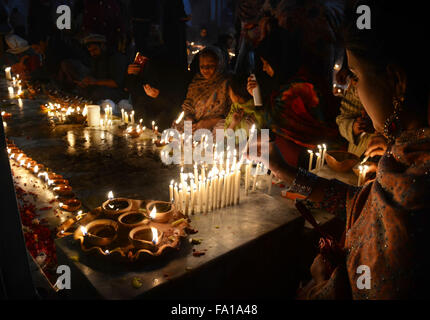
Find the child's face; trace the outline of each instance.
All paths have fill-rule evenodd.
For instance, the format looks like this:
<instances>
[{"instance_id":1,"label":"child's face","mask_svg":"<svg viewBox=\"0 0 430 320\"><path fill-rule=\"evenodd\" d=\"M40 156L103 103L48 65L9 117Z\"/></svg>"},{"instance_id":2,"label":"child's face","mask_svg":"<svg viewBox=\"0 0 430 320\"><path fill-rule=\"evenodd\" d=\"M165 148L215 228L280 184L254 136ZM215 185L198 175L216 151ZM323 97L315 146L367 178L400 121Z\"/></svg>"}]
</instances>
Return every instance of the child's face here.
<instances>
[{"instance_id":1,"label":"child's face","mask_svg":"<svg viewBox=\"0 0 430 320\"><path fill-rule=\"evenodd\" d=\"M238 99L239 100L231 88L230 86L228 89L228 90L230 98L233 103L238 103Z\"/></svg>"}]
</instances>

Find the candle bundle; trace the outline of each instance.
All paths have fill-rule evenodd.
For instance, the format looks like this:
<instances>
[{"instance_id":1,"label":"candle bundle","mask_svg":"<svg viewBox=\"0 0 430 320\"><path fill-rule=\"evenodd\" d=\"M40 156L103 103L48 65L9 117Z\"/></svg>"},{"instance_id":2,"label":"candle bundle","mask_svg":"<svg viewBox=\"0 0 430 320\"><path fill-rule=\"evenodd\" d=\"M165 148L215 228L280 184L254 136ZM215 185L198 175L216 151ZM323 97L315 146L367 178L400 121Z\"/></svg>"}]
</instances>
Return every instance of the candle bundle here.
<instances>
[{"instance_id":1,"label":"candle bundle","mask_svg":"<svg viewBox=\"0 0 430 320\"><path fill-rule=\"evenodd\" d=\"M195 163L193 172L185 173L181 167L181 170L179 183L172 180L169 186L169 192L170 200L173 201L178 209L187 214L194 213L205 213L225 207L239 204L240 200L241 162L238 162L236 157L231 158L229 154L225 163L222 161L215 162L210 169L208 165L202 164L199 166Z\"/></svg>"},{"instance_id":2,"label":"candle bundle","mask_svg":"<svg viewBox=\"0 0 430 320\"><path fill-rule=\"evenodd\" d=\"M308 150L309 156L309 162L308 171L313 171L318 172L324 166L325 162L325 155L327 151L327 147L326 144L322 144L317 146L318 150L319 151L314 153L314 151L312 150ZM315 153L316 159L316 165L314 169L313 167L313 157Z\"/></svg>"},{"instance_id":3,"label":"candle bundle","mask_svg":"<svg viewBox=\"0 0 430 320\"><path fill-rule=\"evenodd\" d=\"M67 105L63 105L59 103L54 103L50 102L41 106L41 109L47 113L49 117L56 121L61 122L82 123L86 121L87 115L88 110L86 106L82 107L83 106Z\"/></svg>"}]
</instances>

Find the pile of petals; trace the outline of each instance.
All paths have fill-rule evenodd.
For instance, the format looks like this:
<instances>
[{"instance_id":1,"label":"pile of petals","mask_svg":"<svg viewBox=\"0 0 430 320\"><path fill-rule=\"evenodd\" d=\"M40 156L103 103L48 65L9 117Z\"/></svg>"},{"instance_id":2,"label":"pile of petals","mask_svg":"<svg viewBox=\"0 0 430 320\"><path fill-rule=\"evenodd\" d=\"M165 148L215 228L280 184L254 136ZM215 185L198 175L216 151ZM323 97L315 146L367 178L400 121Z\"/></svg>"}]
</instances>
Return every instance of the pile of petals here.
<instances>
[{"instance_id":1,"label":"pile of petals","mask_svg":"<svg viewBox=\"0 0 430 320\"><path fill-rule=\"evenodd\" d=\"M54 231L50 230L45 219L38 219L37 211L42 209L37 209L33 202L29 198L37 199L37 195L31 192L27 192L20 187L15 185L16 192L23 230L27 249L41 267L45 274L52 283L55 283L57 263L56 252L54 243L55 233Z\"/></svg>"}]
</instances>

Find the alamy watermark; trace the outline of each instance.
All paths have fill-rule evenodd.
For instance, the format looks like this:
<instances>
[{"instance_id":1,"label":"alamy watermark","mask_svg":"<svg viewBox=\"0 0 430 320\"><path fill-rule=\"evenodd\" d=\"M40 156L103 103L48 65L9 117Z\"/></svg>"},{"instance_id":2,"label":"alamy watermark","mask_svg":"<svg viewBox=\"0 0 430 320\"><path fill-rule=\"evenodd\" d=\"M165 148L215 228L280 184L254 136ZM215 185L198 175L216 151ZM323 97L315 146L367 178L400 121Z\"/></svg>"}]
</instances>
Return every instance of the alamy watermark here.
<instances>
[{"instance_id":1,"label":"alamy watermark","mask_svg":"<svg viewBox=\"0 0 430 320\"><path fill-rule=\"evenodd\" d=\"M247 138L247 132L243 129L239 129L235 131L231 129L216 129L215 138L210 130L206 129L199 129L192 133L192 121L185 121L183 134L172 128L164 130L161 137L161 141L170 141L161 153L161 159L164 164L182 164L180 165L205 163L208 164L216 164L225 159L231 159L236 156L243 163L246 159L246 155L253 160L258 162L269 163L269 129L256 130L252 128L249 131L249 138ZM234 150L238 141L238 152ZM257 145L261 146L257 151Z\"/></svg>"}]
</instances>

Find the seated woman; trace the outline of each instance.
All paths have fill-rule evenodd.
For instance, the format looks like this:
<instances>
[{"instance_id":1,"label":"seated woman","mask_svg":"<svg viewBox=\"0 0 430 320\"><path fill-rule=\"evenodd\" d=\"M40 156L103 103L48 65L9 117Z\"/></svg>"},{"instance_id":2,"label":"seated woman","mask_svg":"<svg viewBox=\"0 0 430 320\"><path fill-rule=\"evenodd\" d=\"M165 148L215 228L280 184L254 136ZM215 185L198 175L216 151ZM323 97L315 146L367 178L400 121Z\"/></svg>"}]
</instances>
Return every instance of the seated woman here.
<instances>
[{"instance_id":1,"label":"seated woman","mask_svg":"<svg viewBox=\"0 0 430 320\"><path fill-rule=\"evenodd\" d=\"M234 76L228 80L228 88L229 96L232 102L229 113L225 121L224 128L234 130L243 129L248 133L254 123L257 129L264 129L264 116L262 108L257 107L254 105L254 101L251 95L247 92L246 85L246 77Z\"/></svg>"},{"instance_id":2,"label":"seated woman","mask_svg":"<svg viewBox=\"0 0 430 320\"><path fill-rule=\"evenodd\" d=\"M273 32L260 43L256 50L263 64L263 71L274 79L272 93L270 97L270 101L266 102L267 123L274 135L276 144L286 162L294 166L301 164L305 166L308 160L307 149L314 149L318 144L325 143L332 146L339 143L339 136L336 124L330 116L331 112L328 95L333 95L320 92L318 87L312 83L312 75L308 72L305 65L291 65L291 61L283 61L281 33ZM252 94L257 82L250 77L248 81L248 92Z\"/></svg>"},{"instance_id":3,"label":"seated woman","mask_svg":"<svg viewBox=\"0 0 430 320\"><path fill-rule=\"evenodd\" d=\"M189 86L185 100L182 105L184 113L184 121L193 121L193 131L204 128L212 131L217 124L225 118L229 110L231 103L228 93L227 86L227 77L224 72L224 62L221 54L218 48L211 47L207 47L199 53L198 57L199 61L199 70L201 71L194 76ZM176 126L179 131L183 130L183 122Z\"/></svg>"},{"instance_id":4,"label":"seated woman","mask_svg":"<svg viewBox=\"0 0 430 320\"><path fill-rule=\"evenodd\" d=\"M390 142L386 152L379 162L375 180L367 183L362 187L350 186L335 179L327 180L286 164L278 154L274 145L270 143L270 163L266 164L276 175L292 185L292 190L302 194L322 208L329 210L345 221L345 234L337 250L331 250L332 246L324 246L310 268L313 279L301 292L300 298L325 299L401 299L430 298L428 273L430 262L426 253L428 249L428 232L430 203L428 195L430 188L430 153L429 102L430 80L422 75L427 73L430 68L427 49L423 44L415 30L425 28L422 24L428 24L424 8L400 6L390 1L382 0L369 5L372 13L372 28L361 30L356 27L356 7L351 10L345 37L349 66L357 84L358 95L377 132L383 132ZM418 69L415 61L421 61Z\"/></svg>"}]
</instances>

